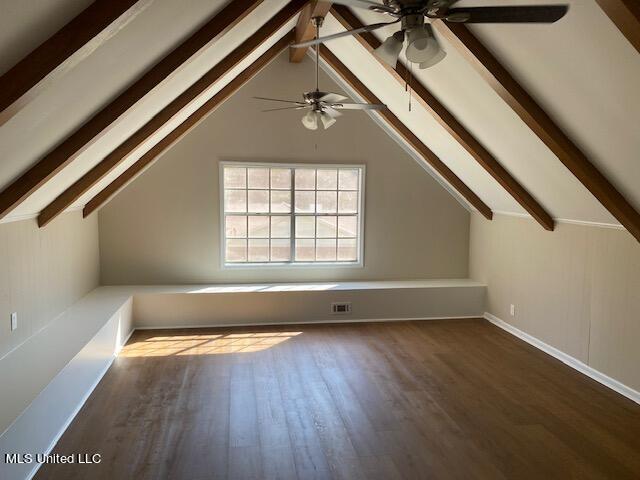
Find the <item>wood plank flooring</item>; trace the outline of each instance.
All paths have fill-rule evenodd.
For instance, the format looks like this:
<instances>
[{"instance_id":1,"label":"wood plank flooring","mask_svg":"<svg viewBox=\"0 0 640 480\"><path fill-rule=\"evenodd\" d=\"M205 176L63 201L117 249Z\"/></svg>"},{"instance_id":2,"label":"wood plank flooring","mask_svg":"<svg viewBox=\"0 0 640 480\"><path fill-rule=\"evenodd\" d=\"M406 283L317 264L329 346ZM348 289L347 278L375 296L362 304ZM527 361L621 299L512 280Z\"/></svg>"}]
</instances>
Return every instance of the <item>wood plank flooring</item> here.
<instances>
[{"instance_id":1,"label":"wood plank flooring","mask_svg":"<svg viewBox=\"0 0 640 480\"><path fill-rule=\"evenodd\" d=\"M174 479L443 479L640 479L640 407L482 320L441 321L191 330L164 330L136 332L53 451L57 453L100 453L103 461L97 465L42 465L36 479Z\"/></svg>"}]
</instances>

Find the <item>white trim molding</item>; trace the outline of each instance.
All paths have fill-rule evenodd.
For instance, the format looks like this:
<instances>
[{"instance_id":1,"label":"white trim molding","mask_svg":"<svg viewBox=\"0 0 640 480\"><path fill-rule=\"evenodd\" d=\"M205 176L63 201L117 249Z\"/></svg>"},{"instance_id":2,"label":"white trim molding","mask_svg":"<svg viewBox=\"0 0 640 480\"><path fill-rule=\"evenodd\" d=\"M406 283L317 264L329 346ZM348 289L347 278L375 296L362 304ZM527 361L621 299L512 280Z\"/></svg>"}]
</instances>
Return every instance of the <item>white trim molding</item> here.
<instances>
[{"instance_id":1,"label":"white trim molding","mask_svg":"<svg viewBox=\"0 0 640 480\"><path fill-rule=\"evenodd\" d=\"M231 323L219 324L215 323L202 325L198 324L190 325L171 325L145 326L135 327L134 331L153 330L195 329L210 328L233 328L237 327L258 328L264 328L276 326L287 326L325 324L347 324L370 323L382 323L401 322L424 321L453 320L461 320L480 319L479 315L460 315L456 316L442 316L420 317L394 318L353 319L333 319L313 321L289 321L265 323Z\"/></svg>"},{"instance_id":2,"label":"white trim molding","mask_svg":"<svg viewBox=\"0 0 640 480\"><path fill-rule=\"evenodd\" d=\"M484 318L496 326L513 335L548 354L574 369L633 401L640 404L640 392L633 389L597 370L577 359L561 351L522 331L492 314L488 312L484 312Z\"/></svg>"},{"instance_id":3,"label":"white trim molding","mask_svg":"<svg viewBox=\"0 0 640 480\"><path fill-rule=\"evenodd\" d=\"M583 220L578 220L558 218L554 217L553 220L559 224L570 224L575 225L610 229L621 230L625 230L625 227L619 224L606 223ZM527 213L493 210L494 215L500 215L534 220L532 216Z\"/></svg>"}]
</instances>

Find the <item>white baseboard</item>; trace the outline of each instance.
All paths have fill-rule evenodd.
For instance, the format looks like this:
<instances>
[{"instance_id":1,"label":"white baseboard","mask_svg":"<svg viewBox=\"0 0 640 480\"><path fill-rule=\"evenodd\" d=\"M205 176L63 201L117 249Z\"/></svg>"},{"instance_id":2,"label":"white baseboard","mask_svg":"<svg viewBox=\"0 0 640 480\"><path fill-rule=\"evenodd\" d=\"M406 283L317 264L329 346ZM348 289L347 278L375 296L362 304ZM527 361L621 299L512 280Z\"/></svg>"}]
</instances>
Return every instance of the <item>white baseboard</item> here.
<instances>
[{"instance_id":1,"label":"white baseboard","mask_svg":"<svg viewBox=\"0 0 640 480\"><path fill-rule=\"evenodd\" d=\"M477 319L482 318L482 315L460 315L448 317L446 316L422 317L400 318L357 319L331 319L312 321L278 322L258 323L226 323L222 324L218 323L214 324L176 325L169 326L165 325L151 326L137 326L134 330L161 330L211 328L253 327L258 328L273 326L292 325L334 324L363 323L376 323L406 321L420 321L443 320L472 319Z\"/></svg>"},{"instance_id":2,"label":"white baseboard","mask_svg":"<svg viewBox=\"0 0 640 480\"><path fill-rule=\"evenodd\" d=\"M561 351L522 331L492 314L485 311L484 318L493 324L541 350L559 360L565 364L596 381L635 402L640 404L640 392L633 389L597 370L593 368L581 361Z\"/></svg>"}]
</instances>

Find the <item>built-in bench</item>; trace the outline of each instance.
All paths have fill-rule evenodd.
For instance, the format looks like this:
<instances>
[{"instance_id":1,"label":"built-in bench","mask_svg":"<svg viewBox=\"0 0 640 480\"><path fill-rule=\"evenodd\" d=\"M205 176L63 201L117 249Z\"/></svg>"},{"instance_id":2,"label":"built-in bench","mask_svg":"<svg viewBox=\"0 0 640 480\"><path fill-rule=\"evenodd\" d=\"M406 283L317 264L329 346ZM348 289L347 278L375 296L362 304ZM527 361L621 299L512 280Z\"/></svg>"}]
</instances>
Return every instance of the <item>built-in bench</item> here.
<instances>
[{"instance_id":1,"label":"built-in bench","mask_svg":"<svg viewBox=\"0 0 640 480\"><path fill-rule=\"evenodd\" d=\"M4 386L0 401L0 452L31 453L46 453L52 448L106 371L133 330L139 328L172 328L328 322L378 321L481 317L484 311L485 285L466 279L445 280L309 283L233 285L100 287L88 294L40 331L0 360L0 385ZM0 461L0 479L29 479L37 469L37 464L7 464ZM352 307L349 314L335 315L331 308L332 303L348 303Z\"/></svg>"}]
</instances>

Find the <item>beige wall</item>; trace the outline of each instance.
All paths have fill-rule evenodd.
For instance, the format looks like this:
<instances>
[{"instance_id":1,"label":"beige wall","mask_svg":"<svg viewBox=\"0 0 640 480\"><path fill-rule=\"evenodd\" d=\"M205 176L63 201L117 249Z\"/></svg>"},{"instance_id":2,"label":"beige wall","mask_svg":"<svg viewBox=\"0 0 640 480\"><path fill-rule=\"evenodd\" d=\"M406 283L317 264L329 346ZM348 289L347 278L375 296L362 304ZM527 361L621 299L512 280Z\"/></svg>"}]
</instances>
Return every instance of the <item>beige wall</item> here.
<instances>
[{"instance_id":1,"label":"beige wall","mask_svg":"<svg viewBox=\"0 0 640 480\"><path fill-rule=\"evenodd\" d=\"M300 65L289 64L286 52L162 157L158 162L111 201L99 214L102 284L157 284L235 282L446 278L467 277L469 213L368 116L361 112L347 112L327 132L310 132L300 124L301 113L294 111L260 113L262 109L279 106L255 100L252 96L299 99L303 89L311 89L314 82L314 65L308 58ZM366 164L364 268L273 268L221 270L219 254L219 164L220 160ZM339 89L323 74L320 85L339 93Z\"/></svg>"},{"instance_id":2,"label":"beige wall","mask_svg":"<svg viewBox=\"0 0 640 480\"><path fill-rule=\"evenodd\" d=\"M487 311L523 331L564 352L636 390L640 390L640 268L640 244L627 232L623 230L560 223L554 232L546 232L535 222L528 219L498 215L490 223L473 213L470 232L470 274L473 279L487 283L488 289ZM510 316L510 304L515 304L515 316Z\"/></svg>"},{"instance_id":3,"label":"beige wall","mask_svg":"<svg viewBox=\"0 0 640 480\"><path fill-rule=\"evenodd\" d=\"M96 218L83 219L80 211L65 213L45 228L39 229L35 219L0 224L0 358L41 329L76 301L98 285L99 271L98 227ZM10 312L18 312L18 330L10 331Z\"/></svg>"}]
</instances>

